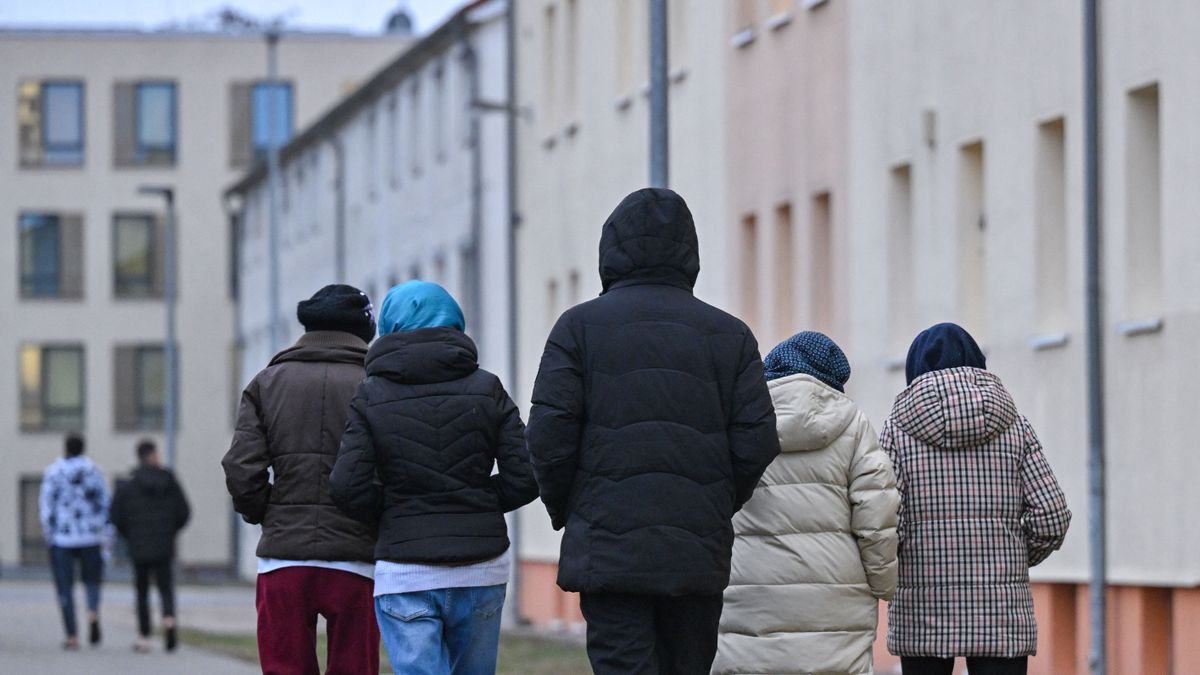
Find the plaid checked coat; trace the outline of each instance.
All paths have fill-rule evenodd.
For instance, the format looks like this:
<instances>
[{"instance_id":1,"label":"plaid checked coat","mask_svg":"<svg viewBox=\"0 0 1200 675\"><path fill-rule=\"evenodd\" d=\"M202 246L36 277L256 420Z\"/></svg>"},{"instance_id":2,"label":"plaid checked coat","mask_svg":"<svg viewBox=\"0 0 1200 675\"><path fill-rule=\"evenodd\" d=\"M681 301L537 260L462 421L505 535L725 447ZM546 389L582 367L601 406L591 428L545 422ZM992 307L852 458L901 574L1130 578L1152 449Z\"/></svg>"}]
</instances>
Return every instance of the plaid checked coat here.
<instances>
[{"instance_id":1,"label":"plaid checked coat","mask_svg":"<svg viewBox=\"0 0 1200 675\"><path fill-rule=\"evenodd\" d=\"M940 657L964 656L1017 657L1036 653L1036 626L1028 570L1060 547L1072 517L1062 492L1042 452L1042 448L1029 422L1018 414L1012 398L995 375L976 368L955 368L923 374L899 395L881 433L881 445L893 461L901 497L899 525L899 584L889 609L888 648L894 655Z\"/></svg>"}]
</instances>

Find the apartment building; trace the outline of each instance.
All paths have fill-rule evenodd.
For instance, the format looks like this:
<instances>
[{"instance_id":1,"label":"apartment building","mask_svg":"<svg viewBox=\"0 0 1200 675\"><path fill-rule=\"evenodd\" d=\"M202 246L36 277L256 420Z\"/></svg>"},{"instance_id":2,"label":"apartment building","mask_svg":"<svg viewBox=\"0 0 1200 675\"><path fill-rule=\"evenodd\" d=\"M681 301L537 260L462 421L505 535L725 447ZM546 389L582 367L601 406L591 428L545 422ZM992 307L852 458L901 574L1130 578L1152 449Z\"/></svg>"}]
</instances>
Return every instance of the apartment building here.
<instances>
[{"instance_id":1,"label":"apartment building","mask_svg":"<svg viewBox=\"0 0 1200 675\"><path fill-rule=\"evenodd\" d=\"M648 41L649 3L645 0L517 0L517 51L518 279L518 363L514 397L526 412L534 378L548 331L562 310L599 294L598 247L601 227L610 212L627 193L648 185ZM688 201L699 230L702 269L697 290L701 298L719 305L727 302L724 260L725 111L723 93L728 40L724 11L715 11L708 0L673 0L669 4L669 35L671 186ZM522 617L540 625L582 626L576 596L560 592L555 585L559 540L540 504L534 504L519 512L519 600Z\"/></svg>"},{"instance_id":2,"label":"apartment building","mask_svg":"<svg viewBox=\"0 0 1200 675\"><path fill-rule=\"evenodd\" d=\"M390 286L413 278L441 283L461 303L467 318L467 330L479 347L481 366L507 380L511 376L508 160L506 1L485 0L467 4L447 21L369 77L354 93L343 99L281 149L278 215L282 345L271 345L267 232L269 195L265 169L260 163L226 192L240 222L236 264L238 271L238 382L244 384L266 365L277 349L292 343L304 330L295 317L295 305L327 283L349 283L365 291L378 307ZM240 570L252 577L258 527L243 526Z\"/></svg>"},{"instance_id":3,"label":"apartment building","mask_svg":"<svg viewBox=\"0 0 1200 675\"><path fill-rule=\"evenodd\" d=\"M768 341L805 328L825 329L847 349L854 371L847 390L879 426L904 385L904 359L909 343L921 327L953 320L971 329L1039 434L1077 517L1063 549L1033 571L1041 642L1031 673L1087 673L1087 437L1083 276L1083 197L1082 19L1078 3L827 2L739 2L733 28L737 49L729 65L729 221L737 263L733 306ZM1200 27L1200 7L1162 1L1104 0L1101 9L1106 400L1109 463L1110 673L1188 673L1200 670L1200 649L1187 637L1200 611L1200 544L1190 524L1199 498L1190 484L1200 461L1190 449L1184 406L1196 394L1200 363L1191 353L1200 329L1200 236L1188 217L1197 211L1195 149L1200 134L1186 122L1200 97L1191 69L1200 48L1190 36ZM875 667L888 673L897 663L879 644Z\"/></svg>"},{"instance_id":4,"label":"apartment building","mask_svg":"<svg viewBox=\"0 0 1200 675\"><path fill-rule=\"evenodd\" d=\"M0 251L12 271L0 276L0 369L11 381L0 389L0 485L13 498L0 512L0 565L39 564L46 558L36 511L41 470L61 454L64 433L78 430L88 437L88 454L116 481L135 464L134 445L142 437L161 439L164 404L163 202L137 193L142 184L166 185L174 189L178 215L178 339L180 375L177 473L193 504L193 521L181 537L180 558L186 567L226 568L231 560L232 515L218 463L229 442L239 377L234 364L234 311L229 231L220 190L264 152L272 128L290 131L308 123L358 84L365 70L394 56L407 41L402 36L286 33L279 44L280 86L264 83L266 51L261 35L228 33L35 30L4 30L0 32L0 89L10 98L0 106L0 220L6 225Z\"/></svg>"}]
</instances>

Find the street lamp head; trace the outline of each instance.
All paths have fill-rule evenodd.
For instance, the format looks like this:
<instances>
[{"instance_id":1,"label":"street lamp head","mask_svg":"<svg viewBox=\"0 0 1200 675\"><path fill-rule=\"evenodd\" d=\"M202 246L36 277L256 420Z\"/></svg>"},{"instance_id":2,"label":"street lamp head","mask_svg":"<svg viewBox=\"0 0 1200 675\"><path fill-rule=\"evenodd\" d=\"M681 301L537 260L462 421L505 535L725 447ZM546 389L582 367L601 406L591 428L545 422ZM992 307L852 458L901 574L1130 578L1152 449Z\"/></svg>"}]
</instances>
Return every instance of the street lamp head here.
<instances>
[{"instance_id":1,"label":"street lamp head","mask_svg":"<svg viewBox=\"0 0 1200 675\"><path fill-rule=\"evenodd\" d=\"M137 190L138 194L149 196L160 196L169 202L173 202L174 191L173 187L165 185L140 185Z\"/></svg>"}]
</instances>

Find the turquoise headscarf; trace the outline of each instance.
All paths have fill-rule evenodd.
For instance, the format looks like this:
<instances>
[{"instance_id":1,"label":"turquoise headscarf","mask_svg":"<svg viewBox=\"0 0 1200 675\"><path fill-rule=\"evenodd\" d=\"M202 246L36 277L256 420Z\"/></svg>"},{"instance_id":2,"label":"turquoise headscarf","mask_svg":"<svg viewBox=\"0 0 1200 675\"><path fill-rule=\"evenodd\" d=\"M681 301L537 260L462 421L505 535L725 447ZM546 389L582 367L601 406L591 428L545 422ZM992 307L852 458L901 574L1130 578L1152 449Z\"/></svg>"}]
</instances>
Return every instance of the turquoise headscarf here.
<instances>
[{"instance_id":1,"label":"turquoise headscarf","mask_svg":"<svg viewBox=\"0 0 1200 675\"><path fill-rule=\"evenodd\" d=\"M382 304L378 319L379 332L381 336L396 332L435 327L450 327L465 331L465 319L462 311L455 299L439 284L417 280L411 280L395 286L389 290Z\"/></svg>"}]
</instances>

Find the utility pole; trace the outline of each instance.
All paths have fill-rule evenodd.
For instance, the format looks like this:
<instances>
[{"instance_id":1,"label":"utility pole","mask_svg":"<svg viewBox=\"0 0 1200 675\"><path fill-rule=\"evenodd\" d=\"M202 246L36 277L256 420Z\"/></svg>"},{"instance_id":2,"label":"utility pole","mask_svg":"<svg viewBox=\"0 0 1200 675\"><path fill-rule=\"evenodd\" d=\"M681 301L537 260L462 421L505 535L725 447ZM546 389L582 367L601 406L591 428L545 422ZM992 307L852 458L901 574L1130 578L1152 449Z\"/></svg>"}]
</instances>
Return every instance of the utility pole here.
<instances>
[{"instance_id":1,"label":"utility pole","mask_svg":"<svg viewBox=\"0 0 1200 675\"><path fill-rule=\"evenodd\" d=\"M1103 331L1102 257L1100 198L1101 183L1100 162L1100 81L1098 0L1083 0L1085 144L1085 198L1086 300L1089 446L1088 451L1090 580L1089 595L1089 612L1091 635L1090 672L1094 675L1107 674L1106 549L1106 486Z\"/></svg>"},{"instance_id":2,"label":"utility pole","mask_svg":"<svg viewBox=\"0 0 1200 675\"><path fill-rule=\"evenodd\" d=\"M162 197L165 205L164 228L164 275L163 284L165 311L164 378L164 408L163 427L166 463L169 468L175 468L177 452L178 387L178 362L176 330L177 282L176 214L173 188L168 186L144 185L138 188L138 194Z\"/></svg>"},{"instance_id":3,"label":"utility pole","mask_svg":"<svg viewBox=\"0 0 1200 675\"><path fill-rule=\"evenodd\" d=\"M650 110L649 133L650 161L650 186L655 187L669 187L669 120L668 89L669 85L667 0L650 0L650 51L650 89L649 96Z\"/></svg>"},{"instance_id":4,"label":"utility pole","mask_svg":"<svg viewBox=\"0 0 1200 675\"><path fill-rule=\"evenodd\" d=\"M268 311L270 348L273 354L282 348L280 316L279 225L278 221L279 201L279 149L278 145L283 130L278 128L281 93L278 80L277 48L280 37L279 22L273 22L264 34L267 48L267 128L268 234L267 239L269 299Z\"/></svg>"}]
</instances>

